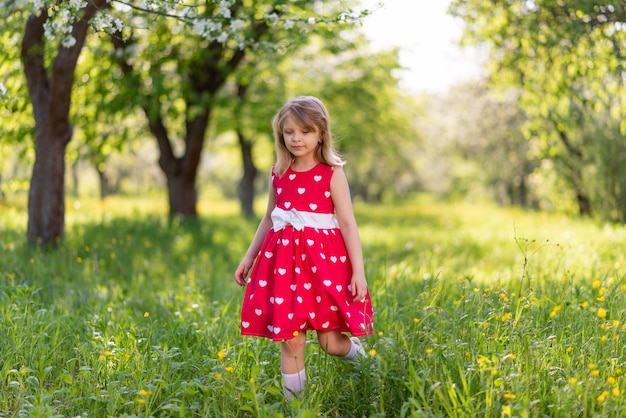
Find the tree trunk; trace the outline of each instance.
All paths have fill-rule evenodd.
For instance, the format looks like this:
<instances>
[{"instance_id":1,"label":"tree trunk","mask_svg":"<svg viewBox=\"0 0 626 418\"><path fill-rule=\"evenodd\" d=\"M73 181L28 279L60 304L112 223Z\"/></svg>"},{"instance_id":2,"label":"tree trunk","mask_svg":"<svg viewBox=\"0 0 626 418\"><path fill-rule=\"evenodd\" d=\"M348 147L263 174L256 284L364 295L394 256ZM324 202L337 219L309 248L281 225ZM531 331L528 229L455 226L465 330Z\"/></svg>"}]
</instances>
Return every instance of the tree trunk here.
<instances>
[{"instance_id":1,"label":"tree trunk","mask_svg":"<svg viewBox=\"0 0 626 418\"><path fill-rule=\"evenodd\" d=\"M252 145L251 141L247 140L241 130L237 128L237 134L241 150L243 165L243 175L240 181L240 186L239 193L241 208L243 213L246 218L253 218L255 214L254 211L254 198L255 192L254 183L258 174L258 170L254 163L252 155Z\"/></svg>"},{"instance_id":2,"label":"tree trunk","mask_svg":"<svg viewBox=\"0 0 626 418\"><path fill-rule=\"evenodd\" d=\"M65 148L72 135L67 132L63 134L52 135L51 133L45 133L36 141L35 158L29 192L27 240L29 244L56 244L64 235L65 194L64 189L65 167Z\"/></svg>"},{"instance_id":3,"label":"tree trunk","mask_svg":"<svg viewBox=\"0 0 626 418\"><path fill-rule=\"evenodd\" d=\"M51 68L46 68L44 26L49 17L45 8L37 15L32 16L27 20L22 44L21 57L35 120L35 159L29 193L27 240L29 244L56 244L64 235L65 191L64 187L65 173L65 149L72 136L72 127L69 121L71 94L74 81L74 73L79 55L85 41L89 26L88 22L99 10L106 6L107 0L90 0L82 10L82 15L72 26L72 35L77 42L71 47L58 46Z\"/></svg>"}]
</instances>

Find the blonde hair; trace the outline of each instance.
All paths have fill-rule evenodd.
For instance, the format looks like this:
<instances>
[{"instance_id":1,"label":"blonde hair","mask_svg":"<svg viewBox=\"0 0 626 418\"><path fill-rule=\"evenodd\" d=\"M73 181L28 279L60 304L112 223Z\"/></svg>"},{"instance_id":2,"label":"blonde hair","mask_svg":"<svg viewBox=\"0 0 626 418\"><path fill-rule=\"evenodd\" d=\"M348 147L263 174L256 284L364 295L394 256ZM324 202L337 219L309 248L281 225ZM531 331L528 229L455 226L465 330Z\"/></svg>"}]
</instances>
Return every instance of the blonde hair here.
<instances>
[{"instance_id":1,"label":"blonde hair","mask_svg":"<svg viewBox=\"0 0 626 418\"><path fill-rule=\"evenodd\" d=\"M318 98L311 96L299 96L286 103L277 113L272 121L273 132L275 141L276 157L275 173L279 176L284 175L294 158L293 154L287 149L283 134L283 127L287 117L291 117L300 126L319 133L321 142L316 149L315 154L316 161L335 167L343 166L345 162L334 148L330 126L330 116L324 104Z\"/></svg>"}]
</instances>

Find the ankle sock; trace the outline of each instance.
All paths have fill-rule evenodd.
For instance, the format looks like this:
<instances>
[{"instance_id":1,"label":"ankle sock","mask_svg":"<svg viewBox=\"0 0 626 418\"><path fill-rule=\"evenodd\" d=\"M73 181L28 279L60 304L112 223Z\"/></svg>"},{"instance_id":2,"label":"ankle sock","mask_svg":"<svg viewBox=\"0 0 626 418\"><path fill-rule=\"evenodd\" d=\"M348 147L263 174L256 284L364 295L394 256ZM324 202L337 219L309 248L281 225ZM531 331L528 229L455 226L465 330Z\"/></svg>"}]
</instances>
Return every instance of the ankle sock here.
<instances>
[{"instance_id":1,"label":"ankle sock","mask_svg":"<svg viewBox=\"0 0 626 418\"><path fill-rule=\"evenodd\" d=\"M287 398L291 399L295 397L300 398L304 389L306 381L306 375L304 367L301 371L292 374L288 374L282 373L283 378L284 382L284 393Z\"/></svg>"},{"instance_id":2,"label":"ankle sock","mask_svg":"<svg viewBox=\"0 0 626 418\"><path fill-rule=\"evenodd\" d=\"M361 345L359 340L355 337L350 338L351 346L349 353L343 356L342 358L349 361L355 362L359 362L361 357L365 357L365 352Z\"/></svg>"}]
</instances>

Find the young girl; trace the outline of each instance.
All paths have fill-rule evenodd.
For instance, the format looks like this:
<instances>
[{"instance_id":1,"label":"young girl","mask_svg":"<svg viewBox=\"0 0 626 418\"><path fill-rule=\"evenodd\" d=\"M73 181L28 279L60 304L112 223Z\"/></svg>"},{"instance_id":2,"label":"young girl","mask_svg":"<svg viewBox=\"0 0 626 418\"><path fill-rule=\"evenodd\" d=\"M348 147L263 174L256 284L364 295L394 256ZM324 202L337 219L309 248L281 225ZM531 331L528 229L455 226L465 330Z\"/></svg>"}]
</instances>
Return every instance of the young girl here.
<instances>
[{"instance_id":1,"label":"young girl","mask_svg":"<svg viewBox=\"0 0 626 418\"><path fill-rule=\"evenodd\" d=\"M281 367L284 380L284 392L287 397L300 396L306 381L304 358L307 330L315 330L321 347L326 353L354 362L366 355L357 337L373 333L373 312L365 276L360 239L352 207L348 183L342 167L344 163L333 148L329 115L323 103L315 97L301 96L290 101L281 108L272 121L277 158L270 177L268 206L247 252L235 273L235 280L240 286L247 285L242 307L241 331L243 335L266 337L281 342ZM353 337L349 338L344 332L350 332ZM250 279L245 279L252 268Z\"/></svg>"}]
</instances>

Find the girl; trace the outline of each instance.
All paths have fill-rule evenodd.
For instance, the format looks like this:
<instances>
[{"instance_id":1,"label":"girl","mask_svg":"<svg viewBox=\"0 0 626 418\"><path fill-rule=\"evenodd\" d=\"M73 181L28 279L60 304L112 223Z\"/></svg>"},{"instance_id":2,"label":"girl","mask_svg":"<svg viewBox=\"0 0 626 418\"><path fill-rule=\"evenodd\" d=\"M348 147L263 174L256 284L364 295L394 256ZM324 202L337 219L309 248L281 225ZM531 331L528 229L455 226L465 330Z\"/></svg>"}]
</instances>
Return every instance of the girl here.
<instances>
[{"instance_id":1,"label":"girl","mask_svg":"<svg viewBox=\"0 0 626 418\"><path fill-rule=\"evenodd\" d=\"M306 379L304 357L307 330L315 330L321 347L326 353L355 362L366 355L357 337L373 333L373 313L365 276L360 239L352 207L348 183L342 167L344 163L333 148L329 115L323 103L315 97L301 96L290 101L281 108L272 121L277 158L270 177L268 206L247 252L235 273L235 280L240 286L247 285L242 307L241 331L243 335L260 336L281 342L281 367L284 380L284 392L287 397L300 396L304 388ZM350 339L344 332L349 332L354 336ZM245 279L252 268L250 279Z\"/></svg>"}]
</instances>

